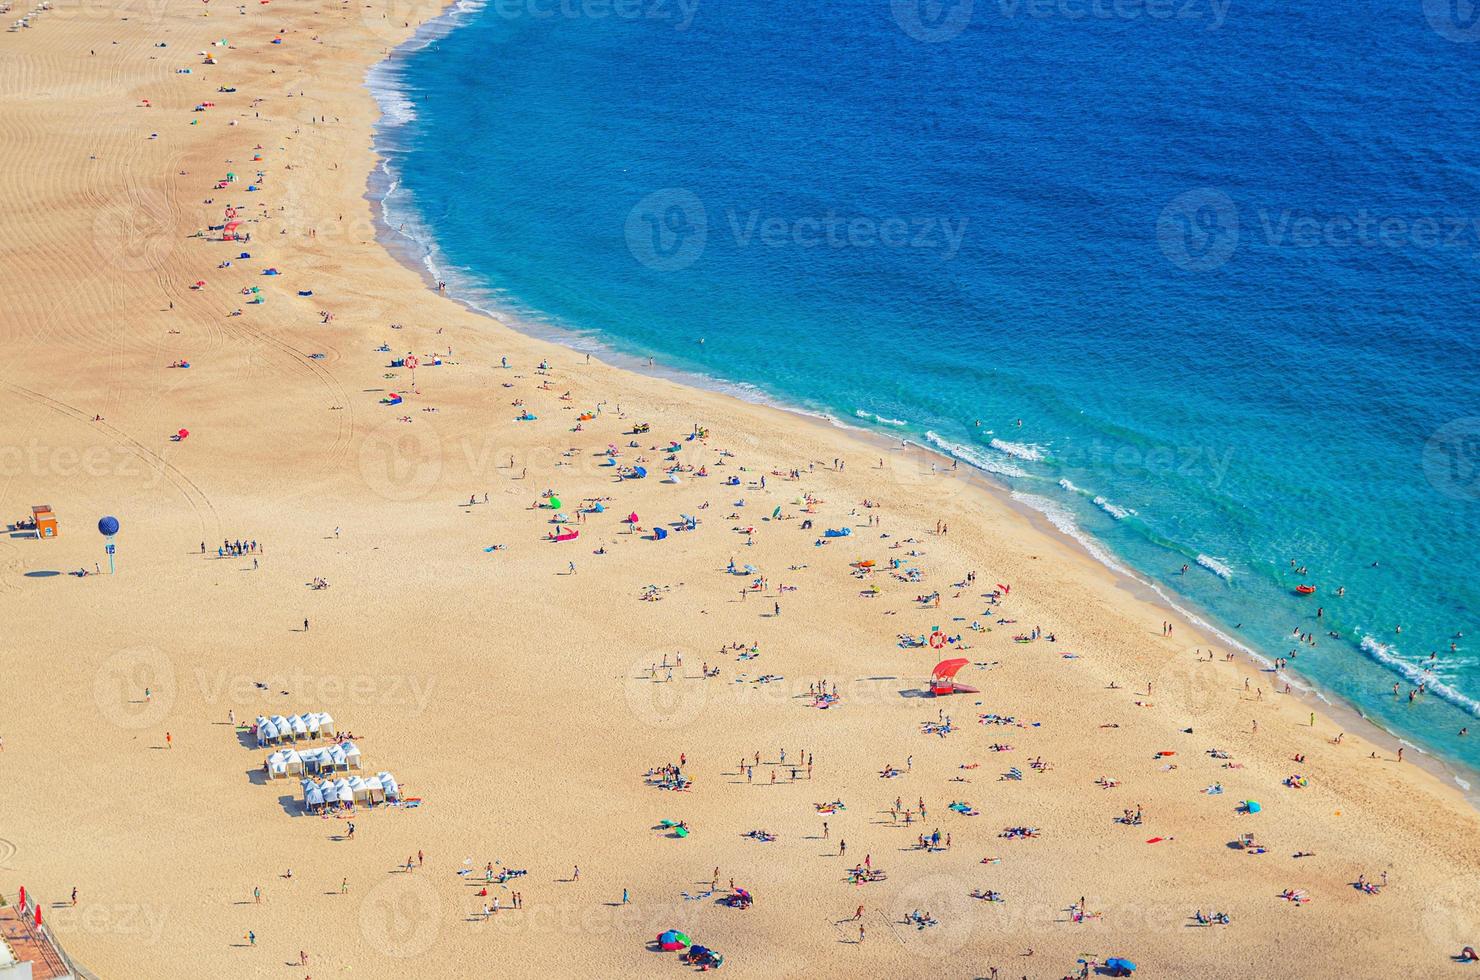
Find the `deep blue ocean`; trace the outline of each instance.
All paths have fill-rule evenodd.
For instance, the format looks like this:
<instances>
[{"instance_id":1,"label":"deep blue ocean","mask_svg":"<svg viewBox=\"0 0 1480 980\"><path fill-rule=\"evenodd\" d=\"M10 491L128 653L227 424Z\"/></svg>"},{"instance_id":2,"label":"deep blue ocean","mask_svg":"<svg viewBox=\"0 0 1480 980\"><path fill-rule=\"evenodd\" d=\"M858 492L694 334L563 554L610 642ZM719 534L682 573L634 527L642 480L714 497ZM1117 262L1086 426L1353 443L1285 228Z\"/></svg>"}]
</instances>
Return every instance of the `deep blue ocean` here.
<instances>
[{"instance_id":1,"label":"deep blue ocean","mask_svg":"<svg viewBox=\"0 0 1480 980\"><path fill-rule=\"evenodd\" d=\"M1337 5L1267 0L864 0L787 6L730 0L508 0L463 6L371 74L386 115L376 139L393 182L384 212L463 299L700 377L935 448L994 474L1021 500L1265 657L1287 655L1295 628L1318 634L1293 665L1301 675L1428 751L1480 768L1480 168L1480 27L1457 0L1365 0ZM1430 691L1410 705L1406 691L1426 679Z\"/></svg>"}]
</instances>

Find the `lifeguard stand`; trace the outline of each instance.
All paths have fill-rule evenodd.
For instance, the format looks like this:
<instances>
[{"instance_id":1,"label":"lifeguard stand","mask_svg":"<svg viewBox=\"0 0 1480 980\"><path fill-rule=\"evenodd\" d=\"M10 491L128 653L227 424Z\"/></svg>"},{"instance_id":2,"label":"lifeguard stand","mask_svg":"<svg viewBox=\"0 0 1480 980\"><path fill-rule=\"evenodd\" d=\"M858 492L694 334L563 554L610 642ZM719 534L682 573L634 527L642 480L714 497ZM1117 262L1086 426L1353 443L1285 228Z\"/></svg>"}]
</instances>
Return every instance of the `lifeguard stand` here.
<instances>
[{"instance_id":1,"label":"lifeguard stand","mask_svg":"<svg viewBox=\"0 0 1480 980\"><path fill-rule=\"evenodd\" d=\"M43 539L57 537L59 533L58 522L50 505L37 505L32 508L33 519L37 537Z\"/></svg>"}]
</instances>

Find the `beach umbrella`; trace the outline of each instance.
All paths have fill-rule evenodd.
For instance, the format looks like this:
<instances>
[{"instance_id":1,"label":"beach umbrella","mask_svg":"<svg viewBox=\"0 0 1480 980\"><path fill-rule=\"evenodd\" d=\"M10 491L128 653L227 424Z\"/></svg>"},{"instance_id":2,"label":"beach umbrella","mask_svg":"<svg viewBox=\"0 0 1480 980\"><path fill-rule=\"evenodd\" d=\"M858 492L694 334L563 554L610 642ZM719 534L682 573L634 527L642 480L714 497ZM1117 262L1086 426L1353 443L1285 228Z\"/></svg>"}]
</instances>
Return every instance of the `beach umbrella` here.
<instances>
[{"instance_id":1,"label":"beach umbrella","mask_svg":"<svg viewBox=\"0 0 1480 980\"><path fill-rule=\"evenodd\" d=\"M562 508L562 502L558 497L552 496L549 499L549 506L551 509L558 510Z\"/></svg>"},{"instance_id":2,"label":"beach umbrella","mask_svg":"<svg viewBox=\"0 0 1480 980\"><path fill-rule=\"evenodd\" d=\"M1248 800L1250 801L1245 801L1245 806L1249 813L1256 813L1261 812L1262 808L1261 804L1256 801Z\"/></svg>"},{"instance_id":3,"label":"beach umbrella","mask_svg":"<svg viewBox=\"0 0 1480 980\"><path fill-rule=\"evenodd\" d=\"M1111 971L1112 975L1119 976L1127 976L1134 972L1137 968L1135 963L1126 959L1118 957L1111 957L1106 960L1105 967Z\"/></svg>"},{"instance_id":4,"label":"beach umbrella","mask_svg":"<svg viewBox=\"0 0 1480 980\"><path fill-rule=\"evenodd\" d=\"M657 942L660 948L665 951L675 951L690 946L691 942L687 935L679 931L669 929L657 935Z\"/></svg>"},{"instance_id":5,"label":"beach umbrella","mask_svg":"<svg viewBox=\"0 0 1480 980\"><path fill-rule=\"evenodd\" d=\"M105 536L110 537L117 534L119 530L119 522L116 517L109 515L100 519L98 523L98 529L101 534Z\"/></svg>"},{"instance_id":6,"label":"beach umbrella","mask_svg":"<svg viewBox=\"0 0 1480 980\"><path fill-rule=\"evenodd\" d=\"M182 440L188 437L190 433L187 429L182 428L177 431L178 438Z\"/></svg>"}]
</instances>

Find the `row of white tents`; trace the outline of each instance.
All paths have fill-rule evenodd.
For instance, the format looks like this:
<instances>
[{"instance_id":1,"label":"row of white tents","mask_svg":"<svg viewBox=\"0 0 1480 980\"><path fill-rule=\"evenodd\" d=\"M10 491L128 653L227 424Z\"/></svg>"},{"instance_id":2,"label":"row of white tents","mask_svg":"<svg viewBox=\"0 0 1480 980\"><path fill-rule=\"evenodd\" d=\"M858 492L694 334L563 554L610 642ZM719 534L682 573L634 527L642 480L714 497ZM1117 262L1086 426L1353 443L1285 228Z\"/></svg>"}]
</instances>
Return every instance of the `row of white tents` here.
<instances>
[{"instance_id":1,"label":"row of white tents","mask_svg":"<svg viewBox=\"0 0 1480 980\"><path fill-rule=\"evenodd\" d=\"M307 778L302 780L303 802L306 809L312 810L317 807L356 804L374 804L400 800L400 789L393 776L387 771L364 778L354 776L332 780L315 781Z\"/></svg>"},{"instance_id":2,"label":"row of white tents","mask_svg":"<svg viewBox=\"0 0 1480 980\"><path fill-rule=\"evenodd\" d=\"M301 775L348 771L361 768L361 752L353 742L344 742L317 747L291 748L279 749L266 757L264 768L270 779Z\"/></svg>"},{"instance_id":3,"label":"row of white tents","mask_svg":"<svg viewBox=\"0 0 1480 980\"><path fill-rule=\"evenodd\" d=\"M332 737L336 732L334 720L327 712L306 712L299 715L288 716L276 715L269 718L258 715L255 725L258 747L323 737Z\"/></svg>"}]
</instances>

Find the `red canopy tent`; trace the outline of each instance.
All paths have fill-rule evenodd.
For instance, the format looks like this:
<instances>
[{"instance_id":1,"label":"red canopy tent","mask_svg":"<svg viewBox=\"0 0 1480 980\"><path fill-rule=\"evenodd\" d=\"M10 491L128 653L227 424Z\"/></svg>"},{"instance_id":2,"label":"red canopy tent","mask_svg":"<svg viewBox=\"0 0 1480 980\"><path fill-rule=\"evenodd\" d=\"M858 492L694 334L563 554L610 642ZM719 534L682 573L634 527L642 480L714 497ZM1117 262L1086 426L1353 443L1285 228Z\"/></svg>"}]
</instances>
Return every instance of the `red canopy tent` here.
<instances>
[{"instance_id":1,"label":"red canopy tent","mask_svg":"<svg viewBox=\"0 0 1480 980\"><path fill-rule=\"evenodd\" d=\"M976 688L956 683L954 679L959 670L968 664L969 660L965 658L955 658L942 661L936 665L932 672L931 683L931 693L935 696L945 696L956 693L980 693Z\"/></svg>"}]
</instances>

